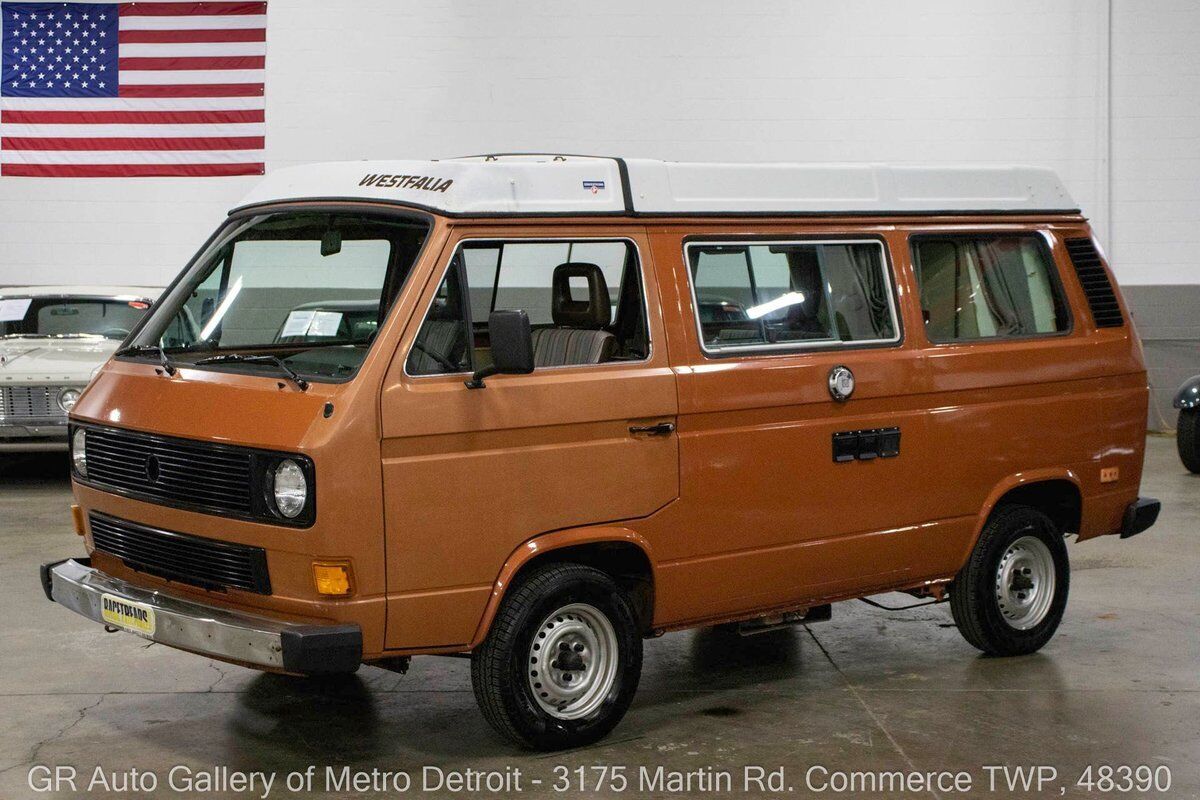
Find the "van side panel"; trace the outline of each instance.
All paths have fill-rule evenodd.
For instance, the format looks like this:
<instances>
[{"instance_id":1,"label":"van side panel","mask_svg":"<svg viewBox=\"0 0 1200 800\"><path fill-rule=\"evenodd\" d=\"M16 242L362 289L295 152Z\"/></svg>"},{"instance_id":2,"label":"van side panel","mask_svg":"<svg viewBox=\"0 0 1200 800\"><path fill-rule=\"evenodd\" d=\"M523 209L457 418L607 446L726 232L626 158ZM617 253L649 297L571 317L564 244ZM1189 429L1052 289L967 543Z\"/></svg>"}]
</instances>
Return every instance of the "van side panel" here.
<instances>
[{"instance_id":1,"label":"van side panel","mask_svg":"<svg viewBox=\"0 0 1200 800\"><path fill-rule=\"evenodd\" d=\"M1040 471L1067 471L1077 478L1082 498L1081 538L1117 531L1126 505L1137 497L1144 445L1147 390L1140 346L1130 323L1118 328L1096 329L1062 239L1091 234L1085 225L1041 225L1024 228L1042 231L1047 236L1073 321L1069 334L951 344L927 344L930 382L935 397L930 409L932 443L944 455L934 472L942 490L938 505L953 514L974 513L980 515L970 538L963 542L964 559L986 520L987 505L980 502L1012 477ZM1003 230L1005 226L981 226L970 230ZM1120 477L1114 480L1106 474L1115 467ZM927 227L912 226L910 232L927 232Z\"/></svg>"},{"instance_id":2,"label":"van side panel","mask_svg":"<svg viewBox=\"0 0 1200 800\"><path fill-rule=\"evenodd\" d=\"M888 228L825 223L740 222L726 225L704 224L653 230L655 259L665 279L669 264L674 301L664 304L680 312L669 321L673 360L680 377L681 502L652 522L664 532L646 533L659 560L656 622L664 626L796 603L804 599L838 595L869 582L882 586L916 581L956 556L944 531L948 515L931 515L929 475L935 450L929 445L922 355L907 333L920 322L902 300L913 291L906 275L896 275L897 309L905 339L893 346L702 354L684 251L686 238L733 242L762 238L852 237L881 240L890 251L893 237ZM902 443L899 457L836 464L831 453L835 433L898 426ZM827 384L831 368L847 365L857 378L854 394L846 404L833 401ZM687 535L669 536L670 528Z\"/></svg>"},{"instance_id":3,"label":"van side panel","mask_svg":"<svg viewBox=\"0 0 1200 800\"><path fill-rule=\"evenodd\" d=\"M728 226L678 225L652 229L656 261L677 296L665 305L681 313L668 321L675 367L680 376L681 501L638 527L658 557L656 625L668 627L951 579L964 562L1003 487L1054 477L1078 484L1083 498L1081 538L1116 531L1125 506L1137 496L1143 448L1146 391L1141 352L1132 327L1096 330L1061 239L1091 234L1082 221L947 220L874 227L854 223L739 221ZM716 233L735 241L740 236L883 235L888 240L905 332L903 345L886 349L812 350L791 355L705 356L700 349L682 244L685 236ZM1066 335L934 345L926 335L909 247L909 233L978 231L1042 232L1051 248L1074 324ZM903 429L901 456L867 463L833 464L829 437L838 431L894 425ZM855 394L846 404L831 403L823 380L831 364L850 365L859 381ZM1101 482L1101 469L1116 467L1120 479Z\"/></svg>"}]
</instances>

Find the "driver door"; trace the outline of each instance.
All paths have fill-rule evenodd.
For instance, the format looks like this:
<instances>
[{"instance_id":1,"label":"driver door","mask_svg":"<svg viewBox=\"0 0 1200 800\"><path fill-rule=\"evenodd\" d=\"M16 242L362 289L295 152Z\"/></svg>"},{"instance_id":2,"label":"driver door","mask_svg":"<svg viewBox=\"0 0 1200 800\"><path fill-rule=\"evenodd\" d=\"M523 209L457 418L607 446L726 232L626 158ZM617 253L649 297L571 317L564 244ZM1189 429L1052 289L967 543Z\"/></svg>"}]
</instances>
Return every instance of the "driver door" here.
<instances>
[{"instance_id":1,"label":"driver door","mask_svg":"<svg viewBox=\"0 0 1200 800\"><path fill-rule=\"evenodd\" d=\"M546 532L646 517L678 496L677 400L674 376L668 364L656 283L641 230L547 227L513 237L511 226L452 237L417 306L428 310L410 321L382 392L382 449L386 526L388 609L386 643L389 648L463 645L473 638L503 563L520 547ZM493 375L482 389L469 389L463 381L487 360L487 313L512 307L527 310L535 329L535 342L556 342L554 353L538 344L539 368L529 375ZM662 424L655 434L632 430Z\"/></svg>"}]
</instances>

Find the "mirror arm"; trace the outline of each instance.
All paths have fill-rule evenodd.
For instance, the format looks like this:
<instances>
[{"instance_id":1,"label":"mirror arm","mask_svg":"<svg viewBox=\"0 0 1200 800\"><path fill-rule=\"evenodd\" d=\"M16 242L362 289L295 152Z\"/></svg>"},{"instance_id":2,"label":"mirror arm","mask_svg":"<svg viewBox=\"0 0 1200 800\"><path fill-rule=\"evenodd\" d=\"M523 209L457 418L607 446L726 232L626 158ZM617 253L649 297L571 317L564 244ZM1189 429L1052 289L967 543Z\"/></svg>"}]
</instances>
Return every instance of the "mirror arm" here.
<instances>
[{"instance_id":1,"label":"mirror arm","mask_svg":"<svg viewBox=\"0 0 1200 800\"><path fill-rule=\"evenodd\" d=\"M499 373L499 369L494 365L490 365L476 371L469 380L464 381L465 386L470 389L481 389L486 387L483 379Z\"/></svg>"}]
</instances>

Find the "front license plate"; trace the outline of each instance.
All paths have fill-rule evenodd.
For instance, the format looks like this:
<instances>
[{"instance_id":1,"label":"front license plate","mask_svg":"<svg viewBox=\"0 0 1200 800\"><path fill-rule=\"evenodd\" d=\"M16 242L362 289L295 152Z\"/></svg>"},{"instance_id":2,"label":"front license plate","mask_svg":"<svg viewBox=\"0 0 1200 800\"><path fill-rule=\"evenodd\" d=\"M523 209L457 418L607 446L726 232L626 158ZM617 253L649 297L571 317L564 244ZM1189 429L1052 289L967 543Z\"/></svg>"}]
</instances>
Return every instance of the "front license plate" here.
<instances>
[{"instance_id":1,"label":"front license plate","mask_svg":"<svg viewBox=\"0 0 1200 800\"><path fill-rule=\"evenodd\" d=\"M155 629L155 613L153 607L147 604L132 601L110 594L103 594L101 598L102 602L102 619L111 625L145 636L153 636Z\"/></svg>"}]
</instances>

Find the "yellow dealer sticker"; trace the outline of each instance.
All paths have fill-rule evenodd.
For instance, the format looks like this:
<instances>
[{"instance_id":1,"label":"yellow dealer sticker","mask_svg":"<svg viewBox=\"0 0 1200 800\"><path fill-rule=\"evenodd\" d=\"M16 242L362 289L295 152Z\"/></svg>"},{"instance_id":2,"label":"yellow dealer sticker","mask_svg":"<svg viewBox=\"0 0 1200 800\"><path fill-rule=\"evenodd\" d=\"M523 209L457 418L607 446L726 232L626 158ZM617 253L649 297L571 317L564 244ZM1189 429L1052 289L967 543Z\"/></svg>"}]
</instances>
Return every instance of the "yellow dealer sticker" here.
<instances>
[{"instance_id":1,"label":"yellow dealer sticker","mask_svg":"<svg viewBox=\"0 0 1200 800\"><path fill-rule=\"evenodd\" d=\"M128 600L109 594L103 594L101 598L102 604L102 617L104 621L114 626L145 636L153 636L155 629L155 616L153 606Z\"/></svg>"}]
</instances>

